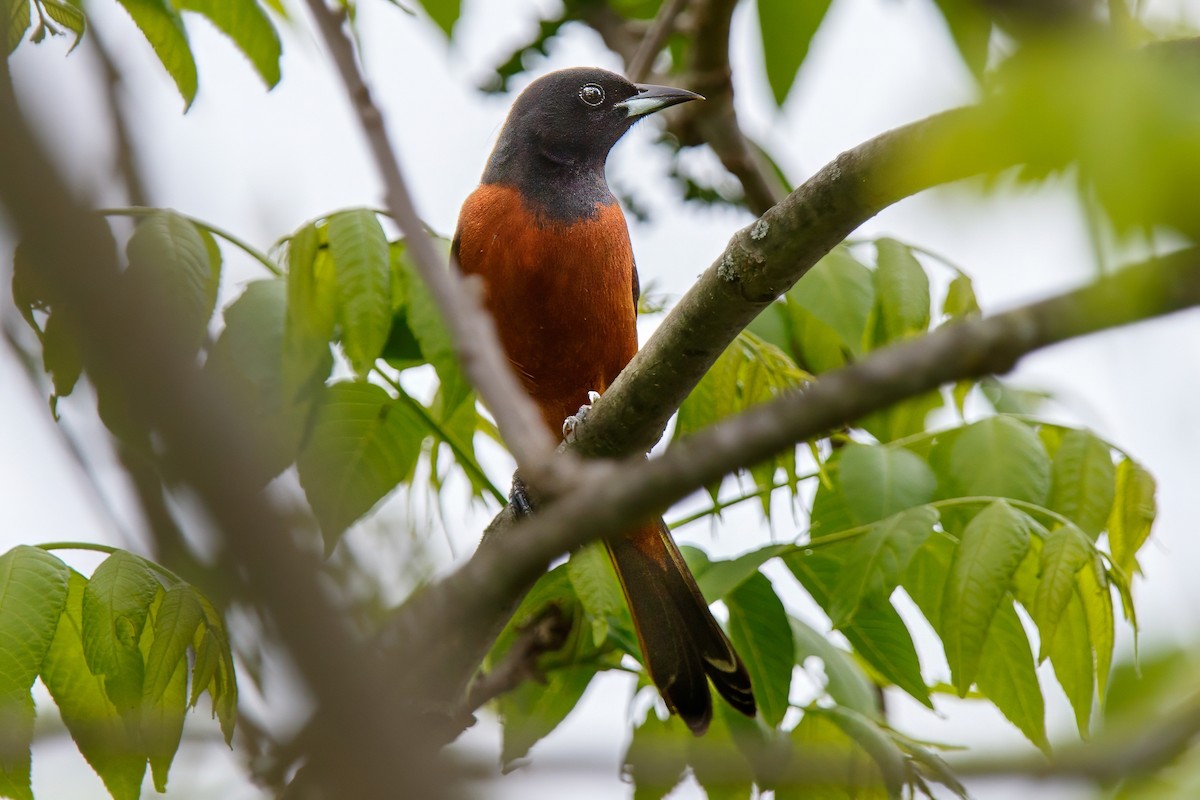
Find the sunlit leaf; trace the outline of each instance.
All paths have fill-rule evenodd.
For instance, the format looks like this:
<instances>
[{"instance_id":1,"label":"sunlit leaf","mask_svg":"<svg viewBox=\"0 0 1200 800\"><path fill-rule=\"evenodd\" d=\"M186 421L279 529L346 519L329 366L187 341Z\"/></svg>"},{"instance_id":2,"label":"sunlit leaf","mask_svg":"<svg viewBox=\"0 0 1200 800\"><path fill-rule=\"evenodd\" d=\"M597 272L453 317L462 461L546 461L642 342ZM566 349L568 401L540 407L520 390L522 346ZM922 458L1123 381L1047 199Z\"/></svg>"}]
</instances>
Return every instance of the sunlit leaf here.
<instances>
[{"instance_id":1,"label":"sunlit leaf","mask_svg":"<svg viewBox=\"0 0 1200 800\"><path fill-rule=\"evenodd\" d=\"M392 292L387 239L375 213L368 209L352 209L331 215L327 226L328 246L333 262L339 301L339 319L342 331L342 345L353 367L360 376L365 376L382 352L391 327L391 298Z\"/></svg>"},{"instance_id":2,"label":"sunlit leaf","mask_svg":"<svg viewBox=\"0 0 1200 800\"><path fill-rule=\"evenodd\" d=\"M836 248L820 260L787 294L787 303L803 309L836 333L845 352L857 356L862 352L865 328L875 299L875 293L872 272L858 261L844 248Z\"/></svg>"},{"instance_id":3,"label":"sunlit leaf","mask_svg":"<svg viewBox=\"0 0 1200 800\"><path fill-rule=\"evenodd\" d=\"M185 103L185 110L191 105L197 90L197 72L184 24L176 8L167 0L119 0L153 48L157 56L175 83Z\"/></svg>"},{"instance_id":4,"label":"sunlit leaf","mask_svg":"<svg viewBox=\"0 0 1200 800\"><path fill-rule=\"evenodd\" d=\"M1123 459L1116 469L1115 499L1108 523L1108 537L1114 563L1127 575L1132 575L1136 566L1136 554L1148 537L1157 512L1155 493L1156 489L1155 479L1140 465L1129 459Z\"/></svg>"},{"instance_id":5,"label":"sunlit leaf","mask_svg":"<svg viewBox=\"0 0 1200 800\"><path fill-rule=\"evenodd\" d=\"M1115 489L1115 473L1108 445L1086 430L1072 429L1065 433L1053 459L1048 507L1069 518L1094 541L1107 524L1113 504Z\"/></svg>"},{"instance_id":6,"label":"sunlit leaf","mask_svg":"<svg viewBox=\"0 0 1200 800\"><path fill-rule=\"evenodd\" d=\"M795 2L791 0L758 0L758 17L767 77L777 105L782 106L791 89L798 71L807 55L811 41L827 12L832 0L813 0L809 2Z\"/></svg>"},{"instance_id":7,"label":"sunlit leaf","mask_svg":"<svg viewBox=\"0 0 1200 800\"><path fill-rule=\"evenodd\" d=\"M955 440L950 457L949 474L940 476L962 496L1005 497L1040 504L1044 503L1050 486L1050 460L1043 445L1029 427L1009 417L998 416L986 418L967 427Z\"/></svg>"},{"instance_id":8,"label":"sunlit leaf","mask_svg":"<svg viewBox=\"0 0 1200 800\"><path fill-rule=\"evenodd\" d=\"M979 689L1030 741L1045 752L1049 752L1049 743L1046 737L1044 700L1035 669L1033 655L1024 629L1011 601L1006 600L999 605L987 631L978 670L975 679Z\"/></svg>"},{"instance_id":9,"label":"sunlit leaf","mask_svg":"<svg viewBox=\"0 0 1200 800\"><path fill-rule=\"evenodd\" d=\"M924 269L907 246L893 239L883 238L876 241L877 261L874 277L879 314L884 335L884 343L927 331L930 321L930 296L929 281Z\"/></svg>"},{"instance_id":10,"label":"sunlit leaf","mask_svg":"<svg viewBox=\"0 0 1200 800\"><path fill-rule=\"evenodd\" d=\"M175 0L178 10L196 12L206 17L232 41L247 58L268 87L274 87L280 80L281 44L277 33L268 16L255 0Z\"/></svg>"},{"instance_id":11,"label":"sunlit leaf","mask_svg":"<svg viewBox=\"0 0 1200 800\"><path fill-rule=\"evenodd\" d=\"M1024 557L1036 524L1026 515L1001 500L993 503L978 514L964 529L951 564L944 592L940 617L942 639L954 683L961 696L965 696L974 680L979 667L989 626L1008 592L1010 580Z\"/></svg>"},{"instance_id":12,"label":"sunlit leaf","mask_svg":"<svg viewBox=\"0 0 1200 800\"><path fill-rule=\"evenodd\" d=\"M26 546L18 546L0 556L0 796L32 800L30 747L33 741L35 710L31 689L53 640L67 599L69 570L63 562L42 549Z\"/></svg>"},{"instance_id":13,"label":"sunlit leaf","mask_svg":"<svg viewBox=\"0 0 1200 800\"><path fill-rule=\"evenodd\" d=\"M155 575L141 558L125 551L117 551L104 560L96 569L88 582L82 598L82 638L88 666L93 674L105 677L105 692L119 711L135 719L142 700L144 675L144 661L138 647L150 607L161 587Z\"/></svg>"},{"instance_id":14,"label":"sunlit leaf","mask_svg":"<svg viewBox=\"0 0 1200 800\"><path fill-rule=\"evenodd\" d=\"M907 509L922 505L933 499L937 481L935 476L925 461L910 451L902 448L860 445L852 443L844 448L837 466L841 488L846 498L850 515L856 524L872 523Z\"/></svg>"},{"instance_id":15,"label":"sunlit leaf","mask_svg":"<svg viewBox=\"0 0 1200 800\"><path fill-rule=\"evenodd\" d=\"M1086 536L1074 524L1057 528L1046 535L1041 553L1039 575L1034 596L1029 610L1039 630L1042 640L1039 662L1048 655L1048 646L1055 638L1058 625L1067 606L1075 596L1076 575L1083 567L1091 562L1093 550Z\"/></svg>"},{"instance_id":16,"label":"sunlit leaf","mask_svg":"<svg viewBox=\"0 0 1200 800\"><path fill-rule=\"evenodd\" d=\"M771 727L778 727L787 709L795 654L791 631L786 612L769 580L761 574L756 574L745 581L727 596L725 601L729 611L729 633L732 643L743 658L749 673L759 711L764 721Z\"/></svg>"}]
</instances>

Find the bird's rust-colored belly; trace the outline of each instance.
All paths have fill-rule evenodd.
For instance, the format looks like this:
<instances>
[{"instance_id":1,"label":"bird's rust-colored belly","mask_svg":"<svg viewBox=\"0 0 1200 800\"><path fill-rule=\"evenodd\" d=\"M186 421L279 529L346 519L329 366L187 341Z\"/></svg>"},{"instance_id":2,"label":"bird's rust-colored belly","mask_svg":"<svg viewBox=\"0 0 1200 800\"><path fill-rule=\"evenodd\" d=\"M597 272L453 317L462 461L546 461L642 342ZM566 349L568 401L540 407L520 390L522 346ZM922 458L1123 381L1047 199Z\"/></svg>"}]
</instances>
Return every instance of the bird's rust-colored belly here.
<instances>
[{"instance_id":1,"label":"bird's rust-colored belly","mask_svg":"<svg viewBox=\"0 0 1200 800\"><path fill-rule=\"evenodd\" d=\"M636 312L633 294L634 265L625 218L616 202L599 208L593 217L571 224L536 218L523 204L515 188L486 184L475 191L463 206L458 228L457 255L463 272L482 276L486 285L485 302L497 324L501 343L552 432L559 433L563 419L587 401L588 390L603 391L637 351Z\"/></svg>"}]
</instances>

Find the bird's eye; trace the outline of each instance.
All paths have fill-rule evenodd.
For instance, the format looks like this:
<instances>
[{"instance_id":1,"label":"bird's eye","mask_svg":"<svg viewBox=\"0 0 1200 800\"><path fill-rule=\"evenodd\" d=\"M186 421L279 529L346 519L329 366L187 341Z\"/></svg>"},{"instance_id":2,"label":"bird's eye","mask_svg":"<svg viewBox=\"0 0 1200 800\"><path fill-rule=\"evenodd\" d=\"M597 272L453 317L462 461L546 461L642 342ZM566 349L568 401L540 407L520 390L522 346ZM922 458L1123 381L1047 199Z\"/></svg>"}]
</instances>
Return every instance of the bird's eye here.
<instances>
[{"instance_id":1,"label":"bird's eye","mask_svg":"<svg viewBox=\"0 0 1200 800\"><path fill-rule=\"evenodd\" d=\"M581 100L586 104L593 107L598 106L603 103L605 96L604 90L598 84L590 83L580 87L578 94Z\"/></svg>"}]
</instances>

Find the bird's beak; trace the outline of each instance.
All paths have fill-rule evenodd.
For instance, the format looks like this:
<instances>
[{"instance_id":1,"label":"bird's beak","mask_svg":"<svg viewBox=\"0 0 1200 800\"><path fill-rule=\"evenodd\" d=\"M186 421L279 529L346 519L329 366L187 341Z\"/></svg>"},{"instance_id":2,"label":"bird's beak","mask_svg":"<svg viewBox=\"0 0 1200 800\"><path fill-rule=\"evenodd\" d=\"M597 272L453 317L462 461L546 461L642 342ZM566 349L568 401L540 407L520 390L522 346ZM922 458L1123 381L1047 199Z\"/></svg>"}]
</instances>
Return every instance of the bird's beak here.
<instances>
[{"instance_id":1,"label":"bird's beak","mask_svg":"<svg viewBox=\"0 0 1200 800\"><path fill-rule=\"evenodd\" d=\"M678 104L694 100L704 100L704 97L696 93L683 89L658 85L636 84L638 94L614 105L619 108L624 108L629 118L641 117Z\"/></svg>"}]
</instances>

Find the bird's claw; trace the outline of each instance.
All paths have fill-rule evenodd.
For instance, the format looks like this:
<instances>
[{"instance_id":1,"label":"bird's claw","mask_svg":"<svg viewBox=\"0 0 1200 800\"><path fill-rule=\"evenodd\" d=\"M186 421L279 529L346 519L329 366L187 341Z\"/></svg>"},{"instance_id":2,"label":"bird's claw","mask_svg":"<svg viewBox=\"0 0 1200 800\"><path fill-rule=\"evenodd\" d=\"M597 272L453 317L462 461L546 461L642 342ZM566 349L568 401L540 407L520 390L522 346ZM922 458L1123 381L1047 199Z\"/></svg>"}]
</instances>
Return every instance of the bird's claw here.
<instances>
[{"instance_id":1,"label":"bird's claw","mask_svg":"<svg viewBox=\"0 0 1200 800\"><path fill-rule=\"evenodd\" d=\"M600 399L600 393L593 391L588 391L588 403L581 406L575 414L569 416L564 420L562 428L563 440L569 443L574 441L577 429L585 422L587 417L591 410L593 404Z\"/></svg>"},{"instance_id":2,"label":"bird's claw","mask_svg":"<svg viewBox=\"0 0 1200 800\"><path fill-rule=\"evenodd\" d=\"M534 510L534 506L523 481L518 474L514 473L508 501L512 505L517 516L528 516L532 514Z\"/></svg>"}]
</instances>

